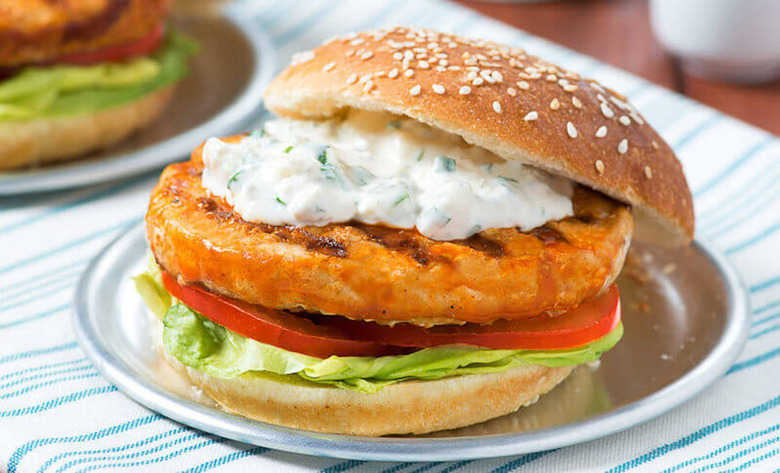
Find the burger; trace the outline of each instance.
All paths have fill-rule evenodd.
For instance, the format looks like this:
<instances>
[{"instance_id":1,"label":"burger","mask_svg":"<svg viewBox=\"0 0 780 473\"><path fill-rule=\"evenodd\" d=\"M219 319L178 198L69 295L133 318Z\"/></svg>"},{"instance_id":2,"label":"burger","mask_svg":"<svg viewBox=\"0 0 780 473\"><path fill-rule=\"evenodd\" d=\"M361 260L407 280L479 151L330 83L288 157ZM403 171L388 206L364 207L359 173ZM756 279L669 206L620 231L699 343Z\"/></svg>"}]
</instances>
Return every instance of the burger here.
<instances>
[{"instance_id":1,"label":"burger","mask_svg":"<svg viewBox=\"0 0 780 473\"><path fill-rule=\"evenodd\" d=\"M0 170L67 160L114 144L157 118L170 101L176 84L187 74L187 59L195 50L194 43L164 24L170 0L100 0L92 1L0 0Z\"/></svg>"},{"instance_id":2,"label":"burger","mask_svg":"<svg viewBox=\"0 0 780 473\"><path fill-rule=\"evenodd\" d=\"M431 432L474 424L519 410L555 387L578 366L595 361L622 338L617 278L634 234L677 244L690 240L694 228L691 197L681 166L668 146L623 97L594 82L512 47L423 29L399 27L346 35L298 56L266 89L265 105L278 116L250 134L206 141L187 162L169 165L153 190L145 223L153 257L150 270L136 278L137 287L154 313L164 357L225 409L259 421L313 431L372 436Z\"/></svg>"}]
</instances>

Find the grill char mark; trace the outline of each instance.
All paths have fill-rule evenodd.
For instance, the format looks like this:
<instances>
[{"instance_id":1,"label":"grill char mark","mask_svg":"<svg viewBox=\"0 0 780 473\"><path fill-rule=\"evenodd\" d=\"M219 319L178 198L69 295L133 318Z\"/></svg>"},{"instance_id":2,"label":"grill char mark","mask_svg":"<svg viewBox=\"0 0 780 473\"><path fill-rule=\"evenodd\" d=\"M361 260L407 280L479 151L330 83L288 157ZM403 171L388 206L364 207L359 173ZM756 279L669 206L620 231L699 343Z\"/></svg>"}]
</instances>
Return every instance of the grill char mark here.
<instances>
[{"instance_id":1,"label":"grill char mark","mask_svg":"<svg viewBox=\"0 0 780 473\"><path fill-rule=\"evenodd\" d=\"M202 197L198 199L198 206L206 213L219 220L245 225L251 231L257 231L275 236L281 240L293 244L301 245L310 251L345 259L348 255L346 247L335 239L329 237L314 234L302 228L287 226L275 226L257 222L248 222L239 217L235 212L226 205L210 197Z\"/></svg>"},{"instance_id":2,"label":"grill char mark","mask_svg":"<svg viewBox=\"0 0 780 473\"><path fill-rule=\"evenodd\" d=\"M360 231L371 240L389 249L400 253L411 258L419 264L426 265L432 260L447 261L445 258L432 254L425 245L418 241L410 231L389 228L378 226L373 226L352 222L347 224Z\"/></svg>"},{"instance_id":3,"label":"grill char mark","mask_svg":"<svg viewBox=\"0 0 780 473\"><path fill-rule=\"evenodd\" d=\"M122 14L130 5L130 0L109 0L106 6L99 14L79 22L67 23L63 33L63 38L65 41L84 40L89 40L101 35L106 31L120 18Z\"/></svg>"},{"instance_id":4,"label":"grill char mark","mask_svg":"<svg viewBox=\"0 0 780 473\"><path fill-rule=\"evenodd\" d=\"M557 230L546 225L533 229L529 234L542 242L546 246L552 245L558 243L569 243L565 236ZM518 229L519 233L525 233L523 232Z\"/></svg>"}]
</instances>

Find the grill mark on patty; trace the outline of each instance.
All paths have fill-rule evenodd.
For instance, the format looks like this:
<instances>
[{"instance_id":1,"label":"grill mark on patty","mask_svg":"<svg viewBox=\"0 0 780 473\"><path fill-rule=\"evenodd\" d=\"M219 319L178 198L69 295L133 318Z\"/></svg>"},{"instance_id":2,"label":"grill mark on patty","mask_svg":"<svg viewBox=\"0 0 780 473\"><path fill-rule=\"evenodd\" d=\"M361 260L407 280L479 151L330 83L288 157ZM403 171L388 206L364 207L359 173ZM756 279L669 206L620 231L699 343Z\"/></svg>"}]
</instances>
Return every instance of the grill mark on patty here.
<instances>
[{"instance_id":1,"label":"grill mark on patty","mask_svg":"<svg viewBox=\"0 0 780 473\"><path fill-rule=\"evenodd\" d=\"M495 257L500 257L505 255L504 247L501 243L483 236L480 234L476 234L466 239L462 240L451 241L451 243L468 247L476 251Z\"/></svg>"},{"instance_id":2,"label":"grill mark on patty","mask_svg":"<svg viewBox=\"0 0 780 473\"><path fill-rule=\"evenodd\" d=\"M434 260L442 262L450 262L447 258L432 253L425 244L417 240L412 232L404 230L363 224L356 222L350 222L347 225L352 227L363 233L369 239L389 249L409 257L421 265L427 265L430 261Z\"/></svg>"},{"instance_id":3,"label":"grill mark on patty","mask_svg":"<svg viewBox=\"0 0 780 473\"><path fill-rule=\"evenodd\" d=\"M284 242L302 246L308 250L323 254L340 258L346 258L348 254L346 247L341 243L331 237L315 234L303 228L288 226L276 226L258 222L249 222L243 219L227 206L210 197L199 197L198 202L199 208L209 215L221 221L227 221L244 225L250 232L257 231L273 235Z\"/></svg>"},{"instance_id":4,"label":"grill mark on patty","mask_svg":"<svg viewBox=\"0 0 780 473\"><path fill-rule=\"evenodd\" d=\"M85 40L89 40L102 35L106 31L120 18L124 10L128 8L130 4L130 0L107 0L110 2L96 15L79 22L70 22L66 23L63 33L63 37L64 41Z\"/></svg>"},{"instance_id":5,"label":"grill mark on patty","mask_svg":"<svg viewBox=\"0 0 780 473\"><path fill-rule=\"evenodd\" d=\"M557 230L546 225L533 229L529 234L541 241L546 246L558 243L569 243L565 236ZM523 233L523 232L518 229L518 232Z\"/></svg>"}]
</instances>

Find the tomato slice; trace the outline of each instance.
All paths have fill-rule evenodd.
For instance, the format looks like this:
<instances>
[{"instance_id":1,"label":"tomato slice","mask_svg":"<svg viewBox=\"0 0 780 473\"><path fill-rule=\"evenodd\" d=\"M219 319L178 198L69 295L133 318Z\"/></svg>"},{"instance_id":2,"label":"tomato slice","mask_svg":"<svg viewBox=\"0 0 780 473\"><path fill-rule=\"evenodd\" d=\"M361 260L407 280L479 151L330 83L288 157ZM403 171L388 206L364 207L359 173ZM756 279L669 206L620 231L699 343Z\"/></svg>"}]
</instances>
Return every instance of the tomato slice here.
<instances>
[{"instance_id":1,"label":"tomato slice","mask_svg":"<svg viewBox=\"0 0 780 473\"><path fill-rule=\"evenodd\" d=\"M105 62L117 62L133 56L147 55L158 49L164 37L164 26L161 24L151 30L151 31L141 38L131 42L94 51L76 53L60 56L49 62L54 63L58 63L78 65L88 65Z\"/></svg>"},{"instance_id":2,"label":"tomato slice","mask_svg":"<svg viewBox=\"0 0 780 473\"><path fill-rule=\"evenodd\" d=\"M211 320L243 336L292 351L318 357L339 356L377 356L406 353L422 348L458 344L498 349L542 349L546 350L570 348L586 344L608 334L618 326L621 314L618 290L615 284L603 294L582 303L579 307L558 316L542 315L518 321L501 320L488 325L473 324L440 326L425 328L408 324L399 324L392 327L340 317L308 314L302 315L267 308L214 294L197 285L181 285L164 270L162 276L164 286L173 296Z\"/></svg>"}]
</instances>

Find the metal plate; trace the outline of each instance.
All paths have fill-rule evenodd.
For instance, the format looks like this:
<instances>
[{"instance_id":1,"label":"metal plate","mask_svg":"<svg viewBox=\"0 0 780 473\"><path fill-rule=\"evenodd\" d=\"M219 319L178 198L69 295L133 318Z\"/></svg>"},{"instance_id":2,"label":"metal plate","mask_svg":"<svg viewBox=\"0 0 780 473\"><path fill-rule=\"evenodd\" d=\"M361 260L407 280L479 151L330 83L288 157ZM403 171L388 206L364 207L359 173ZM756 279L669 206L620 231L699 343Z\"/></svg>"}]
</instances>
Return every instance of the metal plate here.
<instances>
[{"instance_id":1,"label":"metal plate","mask_svg":"<svg viewBox=\"0 0 780 473\"><path fill-rule=\"evenodd\" d=\"M620 343L603 357L598 368L584 366L536 404L512 414L473 426L424 436L374 438L323 434L279 427L225 413L164 362L153 348L146 311L129 278L143 270L148 249L141 226L132 228L101 252L83 275L76 294L74 328L83 349L101 373L132 398L151 409L187 425L239 441L299 453L369 460L410 461L432 461L483 458L532 452L570 445L618 432L648 420L687 401L720 377L731 365L745 342L748 325L748 309L745 291L725 260L699 242L686 249L671 249L635 244L619 282L624 313L625 336Z\"/></svg>"},{"instance_id":2,"label":"metal plate","mask_svg":"<svg viewBox=\"0 0 780 473\"><path fill-rule=\"evenodd\" d=\"M139 174L185 157L207 136L221 136L241 131L253 125L260 110L261 93L274 74L274 50L268 38L259 28L234 15L187 16L172 20L174 26L200 42L200 52L190 60L190 74L178 86L171 103L160 119L110 149L79 160L32 169L0 172L0 196L56 190L112 180Z\"/></svg>"}]
</instances>

